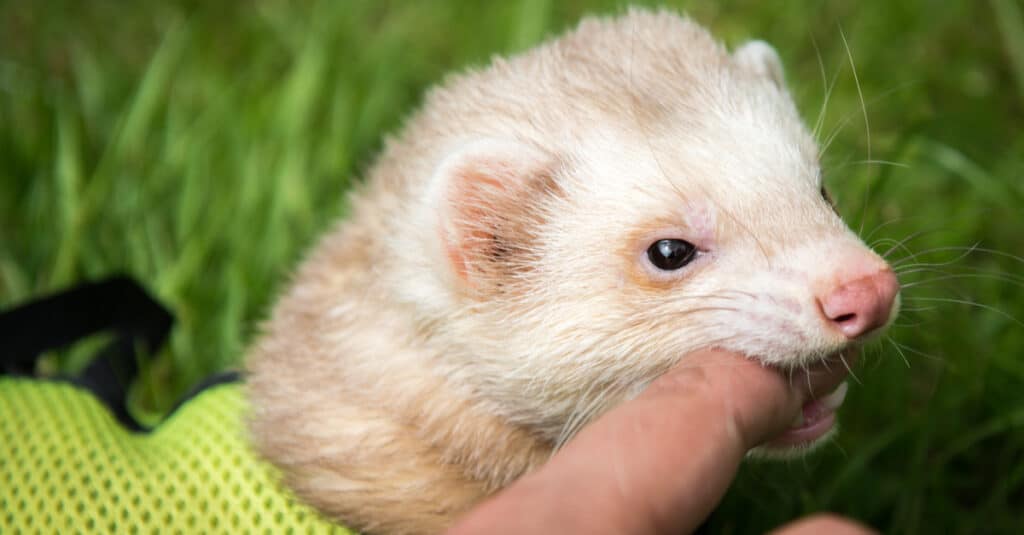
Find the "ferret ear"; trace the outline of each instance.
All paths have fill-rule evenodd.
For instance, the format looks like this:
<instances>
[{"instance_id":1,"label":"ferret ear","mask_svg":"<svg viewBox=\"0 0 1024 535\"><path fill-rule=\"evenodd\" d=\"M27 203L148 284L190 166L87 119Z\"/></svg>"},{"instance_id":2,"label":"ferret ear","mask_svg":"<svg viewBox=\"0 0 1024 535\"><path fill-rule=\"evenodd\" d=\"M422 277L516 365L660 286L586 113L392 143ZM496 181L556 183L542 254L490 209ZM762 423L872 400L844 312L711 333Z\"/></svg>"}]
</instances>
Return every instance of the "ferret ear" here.
<instances>
[{"instance_id":1,"label":"ferret ear","mask_svg":"<svg viewBox=\"0 0 1024 535\"><path fill-rule=\"evenodd\" d=\"M444 160L435 173L434 189L440 216L439 232L445 255L454 274L474 289L483 289L506 278L504 271L522 269L539 221L543 196L551 192L556 160L543 150L520 142L488 139L470 143L456 150Z\"/></svg>"},{"instance_id":2,"label":"ferret ear","mask_svg":"<svg viewBox=\"0 0 1024 535\"><path fill-rule=\"evenodd\" d=\"M776 50L769 43L759 40L754 40L746 43L734 52L734 59L745 70L770 79L780 88L785 87L784 69L780 58Z\"/></svg>"}]
</instances>

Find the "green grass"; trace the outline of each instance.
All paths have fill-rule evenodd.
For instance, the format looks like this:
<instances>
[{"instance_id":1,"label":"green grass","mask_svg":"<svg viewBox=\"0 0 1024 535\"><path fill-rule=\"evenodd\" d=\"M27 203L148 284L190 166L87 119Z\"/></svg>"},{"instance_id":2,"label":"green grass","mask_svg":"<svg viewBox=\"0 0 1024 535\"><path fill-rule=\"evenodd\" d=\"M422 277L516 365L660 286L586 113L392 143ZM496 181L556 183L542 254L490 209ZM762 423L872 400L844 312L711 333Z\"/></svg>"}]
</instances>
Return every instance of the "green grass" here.
<instances>
[{"instance_id":1,"label":"green grass","mask_svg":"<svg viewBox=\"0 0 1024 535\"><path fill-rule=\"evenodd\" d=\"M169 347L152 361L135 391L137 407L160 412L202 376L237 364L247 342L302 252L344 211L344 189L371 161L381 142L415 107L424 89L453 70L482 63L493 54L521 50L572 24L584 13L617 11L621 2L532 0L516 3L303 1L217 2L52 1L0 2L0 307L112 272L129 272L152 288L179 318ZM891 258L940 263L935 270L904 275L906 312L887 340L869 349L843 414L843 434L836 444L801 462L748 465L711 525L717 533L754 533L806 512L825 509L851 515L890 533L1015 533L1024 510L1024 292L1021 285L1024 250L1024 20L1019 2L906 2L679 2L732 46L754 36L774 43L787 64L788 80L808 122L814 123L833 79L823 133L838 132L825 158L827 181L849 222L883 250L917 232ZM70 370L80 363L82 351L56 354L49 365ZM867 107L870 135L865 127L857 86L841 34L845 35ZM870 158L899 164L864 164Z\"/></svg>"}]
</instances>

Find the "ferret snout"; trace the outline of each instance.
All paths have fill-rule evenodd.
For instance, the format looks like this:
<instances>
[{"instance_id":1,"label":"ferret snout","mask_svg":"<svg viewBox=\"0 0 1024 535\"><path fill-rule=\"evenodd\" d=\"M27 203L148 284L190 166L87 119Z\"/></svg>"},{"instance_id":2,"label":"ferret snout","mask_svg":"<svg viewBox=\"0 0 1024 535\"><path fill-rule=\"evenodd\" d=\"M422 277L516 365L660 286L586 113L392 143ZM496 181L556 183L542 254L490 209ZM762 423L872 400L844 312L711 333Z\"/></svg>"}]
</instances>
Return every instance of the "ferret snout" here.
<instances>
[{"instance_id":1,"label":"ferret snout","mask_svg":"<svg viewBox=\"0 0 1024 535\"><path fill-rule=\"evenodd\" d=\"M818 305L827 322L851 340L861 337L886 324L894 307L894 302L899 291L899 284L892 270L887 266L871 274L855 276L845 281L841 281L824 295L818 297Z\"/></svg>"}]
</instances>

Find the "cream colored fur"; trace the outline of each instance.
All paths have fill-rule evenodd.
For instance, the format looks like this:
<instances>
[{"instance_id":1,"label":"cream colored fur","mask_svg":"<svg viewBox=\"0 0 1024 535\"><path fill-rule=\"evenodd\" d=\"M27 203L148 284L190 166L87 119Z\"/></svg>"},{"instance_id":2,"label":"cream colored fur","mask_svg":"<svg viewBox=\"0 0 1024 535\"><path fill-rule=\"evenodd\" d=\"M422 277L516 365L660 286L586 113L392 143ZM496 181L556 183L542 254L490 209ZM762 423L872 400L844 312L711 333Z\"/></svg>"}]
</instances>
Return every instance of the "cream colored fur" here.
<instances>
[{"instance_id":1,"label":"cream colored fur","mask_svg":"<svg viewBox=\"0 0 1024 535\"><path fill-rule=\"evenodd\" d=\"M427 95L423 108L386 147L361 188L351 196L351 215L326 237L298 270L248 358L251 429L260 453L280 467L299 496L349 526L376 533L436 533L478 501L540 464L582 425L637 391L692 350L713 345L739 351L781 366L800 366L842 349L848 343L823 327L814 292L834 283L850 265L885 264L850 232L820 195L818 147L801 122L784 84L777 53L759 41L731 55L699 25L671 13L636 10L618 18L585 19L576 30L526 53L450 79ZM679 272L659 272L645 262L647 246L662 238L686 239L701 248L701 257Z\"/></svg>"}]
</instances>

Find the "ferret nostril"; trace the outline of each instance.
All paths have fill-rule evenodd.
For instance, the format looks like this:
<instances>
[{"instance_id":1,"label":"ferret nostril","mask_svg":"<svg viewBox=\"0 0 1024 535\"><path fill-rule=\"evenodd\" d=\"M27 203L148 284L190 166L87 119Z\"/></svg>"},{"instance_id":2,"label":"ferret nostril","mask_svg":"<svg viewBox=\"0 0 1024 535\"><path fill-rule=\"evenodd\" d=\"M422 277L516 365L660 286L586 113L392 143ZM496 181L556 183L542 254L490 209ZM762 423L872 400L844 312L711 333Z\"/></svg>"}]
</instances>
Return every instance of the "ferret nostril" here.
<instances>
[{"instance_id":1,"label":"ferret nostril","mask_svg":"<svg viewBox=\"0 0 1024 535\"><path fill-rule=\"evenodd\" d=\"M885 270L873 274L846 281L837 287L830 289L819 301L820 310L827 322L834 328L850 339L860 338L885 325L888 320L898 286L891 271Z\"/></svg>"},{"instance_id":2,"label":"ferret nostril","mask_svg":"<svg viewBox=\"0 0 1024 535\"><path fill-rule=\"evenodd\" d=\"M852 321L856 318L856 314L852 313L847 313L849 314L844 314L832 319L835 323L844 323Z\"/></svg>"}]
</instances>

